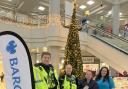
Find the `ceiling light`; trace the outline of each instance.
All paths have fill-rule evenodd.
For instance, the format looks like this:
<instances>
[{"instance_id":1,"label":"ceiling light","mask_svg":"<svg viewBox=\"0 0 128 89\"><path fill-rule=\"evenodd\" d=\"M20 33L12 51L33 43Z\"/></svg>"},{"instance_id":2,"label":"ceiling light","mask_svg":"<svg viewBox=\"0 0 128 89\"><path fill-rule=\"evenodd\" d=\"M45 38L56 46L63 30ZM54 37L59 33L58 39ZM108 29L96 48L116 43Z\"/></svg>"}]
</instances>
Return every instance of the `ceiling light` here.
<instances>
[{"instance_id":1,"label":"ceiling light","mask_svg":"<svg viewBox=\"0 0 128 89\"><path fill-rule=\"evenodd\" d=\"M109 11L108 13L109 15L112 14L112 11Z\"/></svg>"},{"instance_id":2,"label":"ceiling light","mask_svg":"<svg viewBox=\"0 0 128 89\"><path fill-rule=\"evenodd\" d=\"M82 5L78 8L83 9L87 8L86 7L85 5Z\"/></svg>"},{"instance_id":3,"label":"ceiling light","mask_svg":"<svg viewBox=\"0 0 128 89\"><path fill-rule=\"evenodd\" d=\"M107 17L112 14L112 13L111 9L106 15L106 17Z\"/></svg>"},{"instance_id":4,"label":"ceiling light","mask_svg":"<svg viewBox=\"0 0 128 89\"><path fill-rule=\"evenodd\" d=\"M13 0L7 0L11 2Z\"/></svg>"},{"instance_id":5,"label":"ceiling light","mask_svg":"<svg viewBox=\"0 0 128 89\"><path fill-rule=\"evenodd\" d=\"M46 52L48 52L48 48L47 47L43 47L43 51Z\"/></svg>"},{"instance_id":6,"label":"ceiling light","mask_svg":"<svg viewBox=\"0 0 128 89\"><path fill-rule=\"evenodd\" d=\"M91 5L95 3L93 0L90 0L86 3L89 5Z\"/></svg>"},{"instance_id":7,"label":"ceiling light","mask_svg":"<svg viewBox=\"0 0 128 89\"><path fill-rule=\"evenodd\" d=\"M124 19L119 19L122 20L126 20Z\"/></svg>"},{"instance_id":8,"label":"ceiling light","mask_svg":"<svg viewBox=\"0 0 128 89\"><path fill-rule=\"evenodd\" d=\"M106 66L106 63L103 63L100 65L105 66Z\"/></svg>"},{"instance_id":9,"label":"ceiling light","mask_svg":"<svg viewBox=\"0 0 128 89\"><path fill-rule=\"evenodd\" d=\"M39 63L41 61L37 60L36 59L36 63Z\"/></svg>"},{"instance_id":10,"label":"ceiling light","mask_svg":"<svg viewBox=\"0 0 128 89\"><path fill-rule=\"evenodd\" d=\"M64 60L63 58L61 61L61 62L63 65L65 61Z\"/></svg>"},{"instance_id":11,"label":"ceiling light","mask_svg":"<svg viewBox=\"0 0 128 89\"><path fill-rule=\"evenodd\" d=\"M39 6L38 8L39 10L44 11L45 9L45 7Z\"/></svg>"},{"instance_id":12,"label":"ceiling light","mask_svg":"<svg viewBox=\"0 0 128 89\"><path fill-rule=\"evenodd\" d=\"M119 15L121 16L122 14L120 11Z\"/></svg>"},{"instance_id":13,"label":"ceiling light","mask_svg":"<svg viewBox=\"0 0 128 89\"><path fill-rule=\"evenodd\" d=\"M85 10L85 15L90 15L90 11L88 9L86 12Z\"/></svg>"}]
</instances>

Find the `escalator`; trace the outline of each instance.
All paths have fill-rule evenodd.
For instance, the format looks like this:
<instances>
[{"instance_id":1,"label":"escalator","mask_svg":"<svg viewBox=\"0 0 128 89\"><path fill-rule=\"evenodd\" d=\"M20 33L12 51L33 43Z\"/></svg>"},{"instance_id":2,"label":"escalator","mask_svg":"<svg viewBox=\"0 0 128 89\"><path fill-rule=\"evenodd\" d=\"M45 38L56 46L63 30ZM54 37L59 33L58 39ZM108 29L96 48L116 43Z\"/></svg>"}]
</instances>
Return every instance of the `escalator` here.
<instances>
[{"instance_id":1,"label":"escalator","mask_svg":"<svg viewBox=\"0 0 128 89\"><path fill-rule=\"evenodd\" d=\"M86 32L85 35L86 33L86 39L87 43L86 50L87 51L91 53L101 59L101 61L105 62L115 69L119 71L119 72L123 72L124 70L128 71L128 41L125 39L114 34L108 32L103 29L89 25L88 26L89 29L85 29L81 31Z\"/></svg>"}]
</instances>

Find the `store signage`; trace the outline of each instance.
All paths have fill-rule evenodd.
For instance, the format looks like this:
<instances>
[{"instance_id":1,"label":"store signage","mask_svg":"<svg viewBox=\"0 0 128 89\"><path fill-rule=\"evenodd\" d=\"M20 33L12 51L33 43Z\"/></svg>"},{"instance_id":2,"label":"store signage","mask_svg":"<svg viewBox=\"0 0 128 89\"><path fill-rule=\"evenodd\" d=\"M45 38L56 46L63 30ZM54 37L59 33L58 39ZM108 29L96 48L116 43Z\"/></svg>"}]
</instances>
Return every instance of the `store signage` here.
<instances>
[{"instance_id":1,"label":"store signage","mask_svg":"<svg viewBox=\"0 0 128 89\"><path fill-rule=\"evenodd\" d=\"M91 56L87 57L82 57L83 63L94 63L95 57L89 57Z\"/></svg>"},{"instance_id":2,"label":"store signage","mask_svg":"<svg viewBox=\"0 0 128 89\"><path fill-rule=\"evenodd\" d=\"M27 45L26 45L24 40L17 34L13 32L7 31L3 32L1 32L0 35L0 51L2 55L3 66L4 68L5 77L6 85L6 89L34 89L34 81L32 68L32 64L30 55Z\"/></svg>"}]
</instances>

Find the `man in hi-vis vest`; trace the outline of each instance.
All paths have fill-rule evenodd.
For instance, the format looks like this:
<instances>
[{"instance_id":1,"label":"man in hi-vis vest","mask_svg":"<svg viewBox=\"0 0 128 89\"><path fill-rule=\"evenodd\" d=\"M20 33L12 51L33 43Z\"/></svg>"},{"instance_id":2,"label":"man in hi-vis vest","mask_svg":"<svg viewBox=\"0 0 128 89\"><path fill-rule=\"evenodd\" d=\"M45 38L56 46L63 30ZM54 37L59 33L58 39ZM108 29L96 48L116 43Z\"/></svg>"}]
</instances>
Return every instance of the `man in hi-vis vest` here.
<instances>
[{"instance_id":1,"label":"man in hi-vis vest","mask_svg":"<svg viewBox=\"0 0 128 89\"><path fill-rule=\"evenodd\" d=\"M35 89L58 89L58 84L59 86L58 82L58 78L57 73L52 65L51 63L50 65L51 55L49 52L43 52L41 56L41 61L43 62L34 65L33 69L34 73L35 87Z\"/></svg>"}]
</instances>

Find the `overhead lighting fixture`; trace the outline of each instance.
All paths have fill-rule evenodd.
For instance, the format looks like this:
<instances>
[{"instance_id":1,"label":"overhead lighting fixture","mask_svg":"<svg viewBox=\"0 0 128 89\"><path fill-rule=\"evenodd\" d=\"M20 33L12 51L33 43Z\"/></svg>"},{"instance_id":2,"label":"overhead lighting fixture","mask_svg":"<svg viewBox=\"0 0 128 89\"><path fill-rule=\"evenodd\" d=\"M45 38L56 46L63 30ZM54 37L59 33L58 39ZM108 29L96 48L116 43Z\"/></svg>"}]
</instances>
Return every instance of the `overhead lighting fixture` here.
<instances>
[{"instance_id":1,"label":"overhead lighting fixture","mask_svg":"<svg viewBox=\"0 0 128 89\"><path fill-rule=\"evenodd\" d=\"M112 14L112 11L109 11L108 14Z\"/></svg>"},{"instance_id":2,"label":"overhead lighting fixture","mask_svg":"<svg viewBox=\"0 0 128 89\"><path fill-rule=\"evenodd\" d=\"M13 0L7 0L11 2Z\"/></svg>"},{"instance_id":3,"label":"overhead lighting fixture","mask_svg":"<svg viewBox=\"0 0 128 89\"><path fill-rule=\"evenodd\" d=\"M106 63L103 63L100 65L105 66L106 66Z\"/></svg>"},{"instance_id":4,"label":"overhead lighting fixture","mask_svg":"<svg viewBox=\"0 0 128 89\"><path fill-rule=\"evenodd\" d=\"M38 9L42 11L46 10L45 9L45 7L41 6L39 6Z\"/></svg>"},{"instance_id":5,"label":"overhead lighting fixture","mask_svg":"<svg viewBox=\"0 0 128 89\"><path fill-rule=\"evenodd\" d=\"M107 15L111 15L112 13L112 11L109 11ZM122 14L120 11L119 15L121 16Z\"/></svg>"},{"instance_id":6,"label":"overhead lighting fixture","mask_svg":"<svg viewBox=\"0 0 128 89\"><path fill-rule=\"evenodd\" d=\"M36 59L36 63L39 63L41 61L37 60Z\"/></svg>"},{"instance_id":7,"label":"overhead lighting fixture","mask_svg":"<svg viewBox=\"0 0 128 89\"><path fill-rule=\"evenodd\" d=\"M63 65L65 61L64 60L63 58L61 61L61 62Z\"/></svg>"},{"instance_id":8,"label":"overhead lighting fixture","mask_svg":"<svg viewBox=\"0 0 128 89\"><path fill-rule=\"evenodd\" d=\"M85 15L90 15L90 11L88 9L86 12L85 10Z\"/></svg>"},{"instance_id":9,"label":"overhead lighting fixture","mask_svg":"<svg viewBox=\"0 0 128 89\"><path fill-rule=\"evenodd\" d=\"M85 5L82 5L78 8L83 9L87 8L86 7Z\"/></svg>"},{"instance_id":10,"label":"overhead lighting fixture","mask_svg":"<svg viewBox=\"0 0 128 89\"><path fill-rule=\"evenodd\" d=\"M119 19L122 20L126 20L124 19Z\"/></svg>"},{"instance_id":11,"label":"overhead lighting fixture","mask_svg":"<svg viewBox=\"0 0 128 89\"><path fill-rule=\"evenodd\" d=\"M121 16L122 14L120 11L119 15Z\"/></svg>"},{"instance_id":12,"label":"overhead lighting fixture","mask_svg":"<svg viewBox=\"0 0 128 89\"><path fill-rule=\"evenodd\" d=\"M111 9L106 15L105 17L109 17L112 13Z\"/></svg>"},{"instance_id":13,"label":"overhead lighting fixture","mask_svg":"<svg viewBox=\"0 0 128 89\"><path fill-rule=\"evenodd\" d=\"M95 1L91 0L90 0L86 3L89 5L91 5L95 3Z\"/></svg>"},{"instance_id":14,"label":"overhead lighting fixture","mask_svg":"<svg viewBox=\"0 0 128 89\"><path fill-rule=\"evenodd\" d=\"M43 47L43 52L48 52L48 48L47 47Z\"/></svg>"}]
</instances>

